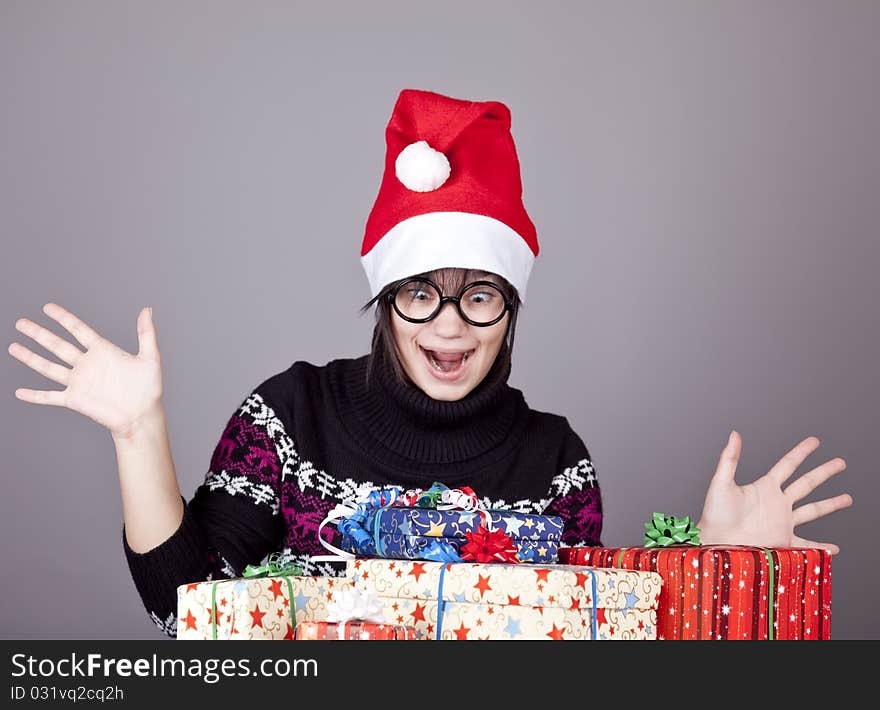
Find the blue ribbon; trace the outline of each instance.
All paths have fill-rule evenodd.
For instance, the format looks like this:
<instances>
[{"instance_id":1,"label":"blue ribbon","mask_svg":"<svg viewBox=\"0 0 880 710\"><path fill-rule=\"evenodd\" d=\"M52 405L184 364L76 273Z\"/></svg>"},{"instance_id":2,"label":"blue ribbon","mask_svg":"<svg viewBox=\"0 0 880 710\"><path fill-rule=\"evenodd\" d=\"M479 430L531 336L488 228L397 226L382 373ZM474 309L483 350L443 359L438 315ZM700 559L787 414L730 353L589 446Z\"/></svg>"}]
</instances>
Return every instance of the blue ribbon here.
<instances>
[{"instance_id":1,"label":"blue ribbon","mask_svg":"<svg viewBox=\"0 0 880 710\"><path fill-rule=\"evenodd\" d=\"M382 545L381 538L379 534L380 527L379 520L379 515L382 509L380 508L373 516L372 520L373 532L373 540L377 557L385 557L385 552Z\"/></svg>"},{"instance_id":2,"label":"blue ribbon","mask_svg":"<svg viewBox=\"0 0 880 710\"><path fill-rule=\"evenodd\" d=\"M441 640L442 620L445 609L445 601L443 593L443 585L447 566L445 563L441 568L439 577L438 590L438 607L436 629L436 640Z\"/></svg>"},{"instance_id":3,"label":"blue ribbon","mask_svg":"<svg viewBox=\"0 0 880 710\"><path fill-rule=\"evenodd\" d=\"M463 560L452 545L445 540L436 539L431 541L427 548L426 548L419 553L423 559L439 562L462 562Z\"/></svg>"},{"instance_id":4,"label":"blue ribbon","mask_svg":"<svg viewBox=\"0 0 880 710\"><path fill-rule=\"evenodd\" d=\"M591 585L593 606L591 616L591 638L598 641L597 628L597 580L595 571L591 569L589 571L591 575Z\"/></svg>"}]
</instances>

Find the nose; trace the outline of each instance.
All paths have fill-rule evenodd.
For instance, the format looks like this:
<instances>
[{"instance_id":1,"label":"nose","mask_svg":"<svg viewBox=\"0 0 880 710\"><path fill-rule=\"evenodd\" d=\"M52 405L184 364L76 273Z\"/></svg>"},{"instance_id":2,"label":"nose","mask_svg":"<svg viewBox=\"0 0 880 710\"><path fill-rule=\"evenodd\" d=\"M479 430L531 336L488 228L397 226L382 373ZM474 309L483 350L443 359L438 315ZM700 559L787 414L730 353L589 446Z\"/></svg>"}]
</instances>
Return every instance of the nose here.
<instances>
[{"instance_id":1,"label":"nose","mask_svg":"<svg viewBox=\"0 0 880 710\"><path fill-rule=\"evenodd\" d=\"M436 333L440 336L446 338L453 338L463 335L469 326L461 317L454 302L447 302L443 306L438 314L432 321Z\"/></svg>"}]
</instances>

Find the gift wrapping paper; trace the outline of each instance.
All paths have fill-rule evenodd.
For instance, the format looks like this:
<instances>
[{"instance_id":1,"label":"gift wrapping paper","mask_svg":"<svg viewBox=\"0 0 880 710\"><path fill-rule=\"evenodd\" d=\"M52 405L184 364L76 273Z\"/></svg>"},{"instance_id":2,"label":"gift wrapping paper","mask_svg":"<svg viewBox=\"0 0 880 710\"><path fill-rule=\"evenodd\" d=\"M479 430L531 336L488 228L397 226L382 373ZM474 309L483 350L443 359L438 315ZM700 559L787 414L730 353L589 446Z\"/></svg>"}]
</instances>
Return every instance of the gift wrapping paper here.
<instances>
[{"instance_id":1,"label":"gift wrapping paper","mask_svg":"<svg viewBox=\"0 0 880 710\"><path fill-rule=\"evenodd\" d=\"M562 562L598 567L653 571L664 578L658 608L657 639L830 639L831 601L831 554L821 549L748 547L744 546L671 546L655 548L606 548L600 547L560 548L559 555Z\"/></svg>"},{"instance_id":2,"label":"gift wrapping paper","mask_svg":"<svg viewBox=\"0 0 880 710\"><path fill-rule=\"evenodd\" d=\"M416 629L407 626L377 623L357 620L342 622L318 621L304 621L298 623L293 637L298 640L411 640L416 639Z\"/></svg>"},{"instance_id":3,"label":"gift wrapping paper","mask_svg":"<svg viewBox=\"0 0 880 710\"><path fill-rule=\"evenodd\" d=\"M178 587L178 605L177 636L178 640L293 639L296 626L301 621L324 621L327 617L327 607L341 590L353 588L349 580L338 577L276 576L231 579L193 583Z\"/></svg>"},{"instance_id":4,"label":"gift wrapping paper","mask_svg":"<svg viewBox=\"0 0 880 710\"><path fill-rule=\"evenodd\" d=\"M440 542L447 542L459 555L463 545L467 544L466 533L474 533L482 523L491 530L499 530L511 537L517 549L517 557L521 562L555 563L562 532L563 524L561 518L501 510L474 511L446 510L401 506L388 506L377 510L364 527L371 536L368 547L359 548L350 536L343 534L341 548L351 553L398 559L431 559L431 552Z\"/></svg>"},{"instance_id":5,"label":"gift wrapping paper","mask_svg":"<svg viewBox=\"0 0 880 710\"><path fill-rule=\"evenodd\" d=\"M658 573L613 569L587 569L578 566L489 563L451 563L371 558L358 558L348 562L347 574L356 588L376 594L383 602L387 623L414 626L418 638L452 640L549 639L652 639L656 637L657 606L663 581Z\"/></svg>"}]
</instances>

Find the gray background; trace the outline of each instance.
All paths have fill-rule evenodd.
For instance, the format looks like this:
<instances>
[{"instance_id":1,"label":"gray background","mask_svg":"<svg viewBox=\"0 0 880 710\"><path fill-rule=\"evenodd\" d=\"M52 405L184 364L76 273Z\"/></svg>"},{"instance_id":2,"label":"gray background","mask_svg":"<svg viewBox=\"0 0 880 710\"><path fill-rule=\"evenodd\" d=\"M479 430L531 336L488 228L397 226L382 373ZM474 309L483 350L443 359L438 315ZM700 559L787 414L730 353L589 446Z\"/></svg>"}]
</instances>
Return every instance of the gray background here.
<instances>
[{"instance_id":1,"label":"gray background","mask_svg":"<svg viewBox=\"0 0 880 710\"><path fill-rule=\"evenodd\" d=\"M720 450L734 427L745 437L738 481L753 481L804 436L818 435L823 443L800 471L841 455L849 467L807 500L851 491L854 507L798 529L804 537L837 542L843 550L834 560L833 633L836 638L878 638L876 526L880 267L879 2L560 2L376 2L320 7L311 2L1 2L0 22L0 233L3 239L0 310L4 337L45 351L13 328L22 315L63 333L40 309L49 300L64 305L123 348L137 351L135 320L141 306L153 305L163 359L171 445L184 496L198 486L227 419L252 387L300 358L318 363L367 352L373 322L356 311L370 296L358 258L363 228L382 176L385 126L400 88L424 88L463 98L503 100L510 107L523 173L525 204L538 228L541 247L518 332L512 380L533 408L565 414L590 448L605 495L605 544L639 544L644 520L656 510L697 516ZM0 634L10 638L160 638L141 606L122 553L120 495L109 432L73 411L18 402L15 387L58 388L5 353L0 366L3 466Z\"/></svg>"}]
</instances>

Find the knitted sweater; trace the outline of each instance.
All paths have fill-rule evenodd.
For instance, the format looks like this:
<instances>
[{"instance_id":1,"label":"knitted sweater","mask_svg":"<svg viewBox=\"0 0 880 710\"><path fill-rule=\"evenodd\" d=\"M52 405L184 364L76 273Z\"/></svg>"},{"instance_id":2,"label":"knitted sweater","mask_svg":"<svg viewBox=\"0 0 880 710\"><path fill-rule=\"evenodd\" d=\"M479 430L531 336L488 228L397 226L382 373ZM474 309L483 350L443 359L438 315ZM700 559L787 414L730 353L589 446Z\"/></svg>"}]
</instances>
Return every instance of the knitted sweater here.
<instances>
[{"instance_id":1,"label":"knitted sweater","mask_svg":"<svg viewBox=\"0 0 880 710\"><path fill-rule=\"evenodd\" d=\"M407 489L428 488L435 480L451 487L471 486L486 507L560 516L564 522L563 544L600 544L602 513L600 491L588 450L564 417L529 409L521 391L508 385L506 375L493 385L489 375L461 401L435 401L419 389L396 380L388 367L378 363L367 381L368 356L336 360L321 367L300 361L256 386L230 418L213 453L205 480L185 506L181 526L166 541L141 555L129 548L123 526L123 545L133 580L151 619L167 636L176 636L176 587L199 580L239 577L247 564L259 564L270 552L281 551L309 575L341 575L339 563L314 563L309 556L327 553L316 536L320 522L338 503L353 505L365 491L395 485ZM327 526L321 536L338 546L339 534Z\"/></svg>"}]
</instances>

